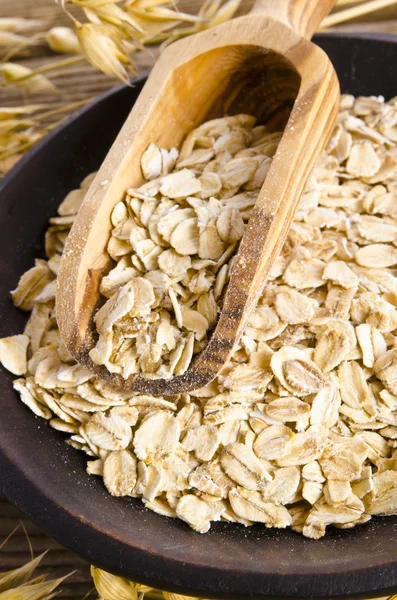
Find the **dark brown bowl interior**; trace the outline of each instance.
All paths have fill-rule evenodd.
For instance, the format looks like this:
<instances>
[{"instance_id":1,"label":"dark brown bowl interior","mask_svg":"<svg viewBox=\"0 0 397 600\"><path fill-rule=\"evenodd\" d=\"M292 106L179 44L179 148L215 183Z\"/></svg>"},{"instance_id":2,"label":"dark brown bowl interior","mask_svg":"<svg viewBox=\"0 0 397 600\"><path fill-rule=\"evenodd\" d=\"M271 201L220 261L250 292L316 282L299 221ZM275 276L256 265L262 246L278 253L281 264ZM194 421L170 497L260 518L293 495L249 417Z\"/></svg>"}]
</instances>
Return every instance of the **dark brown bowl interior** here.
<instances>
[{"instance_id":1,"label":"dark brown bowl interior","mask_svg":"<svg viewBox=\"0 0 397 600\"><path fill-rule=\"evenodd\" d=\"M96 565L138 581L173 591L204 597L231 598L343 597L347 598L384 596L397 590L397 517L377 519L351 530L330 529L326 537L319 541L308 540L291 531L275 531L256 526L246 529L239 525L215 524L207 535L199 535L180 522L167 519L145 510L138 500L113 498L106 492L100 479L85 473L85 456L63 443L62 435L34 416L18 399L11 386L12 376L1 369L0 376L0 483L5 494L30 517L60 542ZM73 116L36 146L0 184L0 336L20 333L27 316L12 307L8 292L15 287L21 273L32 265L33 258L43 253L43 236L47 222L66 193L78 185L81 179L99 166L145 81L143 76L136 80L133 88L115 88ZM315 40L328 53L336 68L344 92L391 97L397 94L397 40L390 36L349 36L321 35Z\"/></svg>"}]
</instances>

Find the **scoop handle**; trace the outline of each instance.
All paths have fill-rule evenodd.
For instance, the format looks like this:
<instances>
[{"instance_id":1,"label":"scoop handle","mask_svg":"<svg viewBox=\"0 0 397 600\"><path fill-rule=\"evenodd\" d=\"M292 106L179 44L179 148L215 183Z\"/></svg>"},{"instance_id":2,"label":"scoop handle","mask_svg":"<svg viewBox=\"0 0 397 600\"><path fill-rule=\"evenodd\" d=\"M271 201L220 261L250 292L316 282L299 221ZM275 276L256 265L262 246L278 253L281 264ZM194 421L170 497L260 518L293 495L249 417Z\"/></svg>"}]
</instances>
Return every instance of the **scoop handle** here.
<instances>
[{"instance_id":1,"label":"scoop handle","mask_svg":"<svg viewBox=\"0 0 397 600\"><path fill-rule=\"evenodd\" d=\"M260 14L269 16L285 24L306 39L310 39L323 19L332 9L336 3L336 0L256 0L250 14Z\"/></svg>"}]
</instances>

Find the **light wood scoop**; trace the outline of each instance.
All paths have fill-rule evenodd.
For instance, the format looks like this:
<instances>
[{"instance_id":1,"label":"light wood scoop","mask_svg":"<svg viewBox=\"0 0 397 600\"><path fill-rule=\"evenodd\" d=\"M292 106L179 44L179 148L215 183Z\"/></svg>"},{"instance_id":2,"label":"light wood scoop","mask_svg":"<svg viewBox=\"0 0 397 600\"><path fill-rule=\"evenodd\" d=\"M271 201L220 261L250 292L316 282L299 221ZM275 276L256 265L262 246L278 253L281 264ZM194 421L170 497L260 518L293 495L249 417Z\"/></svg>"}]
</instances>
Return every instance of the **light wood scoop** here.
<instances>
[{"instance_id":1,"label":"light wood scoop","mask_svg":"<svg viewBox=\"0 0 397 600\"><path fill-rule=\"evenodd\" d=\"M293 218L295 209L315 161L323 148L333 128L339 101L339 86L333 67L324 52L309 41L319 23L335 4L335 0L258 0L249 14L171 45L161 55L131 112L87 193L68 238L59 271L57 295L57 319L62 338L77 361L119 388L157 395L173 395L200 388L214 379L230 356L262 291L270 269L282 246ZM97 343L93 316L100 300L99 283L113 264L106 250L111 230L110 215L115 204L123 199L128 188L137 187L144 182L140 167L140 157L151 142L168 149L179 145L191 130L210 118L239 113L256 115L258 124L265 124L275 130L285 127L281 141L244 233L226 292L222 311L209 343L193 362L186 373L169 379L152 380L136 375L126 380L91 362L89 351Z\"/></svg>"}]
</instances>

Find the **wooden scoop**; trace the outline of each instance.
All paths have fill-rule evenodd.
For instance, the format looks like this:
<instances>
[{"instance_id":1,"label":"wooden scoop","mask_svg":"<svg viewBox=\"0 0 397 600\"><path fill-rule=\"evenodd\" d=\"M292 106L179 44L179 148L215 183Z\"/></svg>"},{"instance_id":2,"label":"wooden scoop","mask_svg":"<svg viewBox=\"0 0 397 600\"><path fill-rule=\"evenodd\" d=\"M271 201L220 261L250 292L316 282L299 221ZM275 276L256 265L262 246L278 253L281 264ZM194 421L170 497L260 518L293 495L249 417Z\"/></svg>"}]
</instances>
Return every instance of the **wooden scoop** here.
<instances>
[{"instance_id":1,"label":"wooden scoop","mask_svg":"<svg viewBox=\"0 0 397 600\"><path fill-rule=\"evenodd\" d=\"M200 388L214 379L230 356L262 291L270 269L283 244L308 177L333 128L339 101L339 87L335 72L327 56L309 40L319 23L335 4L335 0L258 0L249 14L173 44L163 52L124 125L87 193L68 238L59 271L57 295L57 318L62 339L77 361L122 390L132 390L157 395L173 395ZM100 300L99 283L113 264L106 250L111 230L110 215L115 204L124 199L127 188L140 186L144 182L140 167L140 157L151 142L168 149L179 146L189 132L205 121L216 117L247 112L257 117L257 122L275 130L285 127L283 135L243 236L225 296L222 311L209 343L193 362L185 374L168 379L151 380L134 374L126 380L91 362L89 352L97 342L93 317Z\"/></svg>"}]
</instances>

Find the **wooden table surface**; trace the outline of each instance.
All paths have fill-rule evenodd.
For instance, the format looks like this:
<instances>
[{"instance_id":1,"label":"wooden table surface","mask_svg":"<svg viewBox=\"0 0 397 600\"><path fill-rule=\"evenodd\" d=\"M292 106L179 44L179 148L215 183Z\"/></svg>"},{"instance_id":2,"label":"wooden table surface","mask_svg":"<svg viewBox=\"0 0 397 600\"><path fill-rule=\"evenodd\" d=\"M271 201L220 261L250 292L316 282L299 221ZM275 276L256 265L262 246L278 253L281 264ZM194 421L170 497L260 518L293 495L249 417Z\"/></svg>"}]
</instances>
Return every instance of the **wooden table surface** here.
<instances>
[{"instance_id":1,"label":"wooden table surface","mask_svg":"<svg viewBox=\"0 0 397 600\"><path fill-rule=\"evenodd\" d=\"M48 549L38 573L48 573L53 577L58 577L75 570L75 573L62 584L59 597L63 600L81 600L94 588L89 573L89 565L79 557L69 552L49 537L4 498L0 494L0 544L14 528L23 522L36 555ZM34 96L32 100L36 103L44 103L49 109L58 108L96 96L119 82L102 74L85 62L61 71L56 71L49 76L59 89L59 94L52 96ZM69 20L60 7L55 5L54 0L0 0L0 17L18 16L43 20L48 28L54 25L69 25ZM342 25L334 29L349 31L365 31L397 33L397 4L362 18L358 21ZM30 559L29 543L21 526L0 550L0 571L8 570L21 565ZM150 69L159 51L152 48L136 54L135 60L138 72ZM61 56L47 53L44 49L39 49L43 55L17 61L33 68L59 60ZM5 106L19 105L26 100L18 90L10 88L1 92L0 105ZM178 4L181 10L196 11L202 2L198 0L181 0ZM248 9L252 2L248 0L243 3L243 10ZM96 598L97 594L93 593L89 598Z\"/></svg>"}]
</instances>

